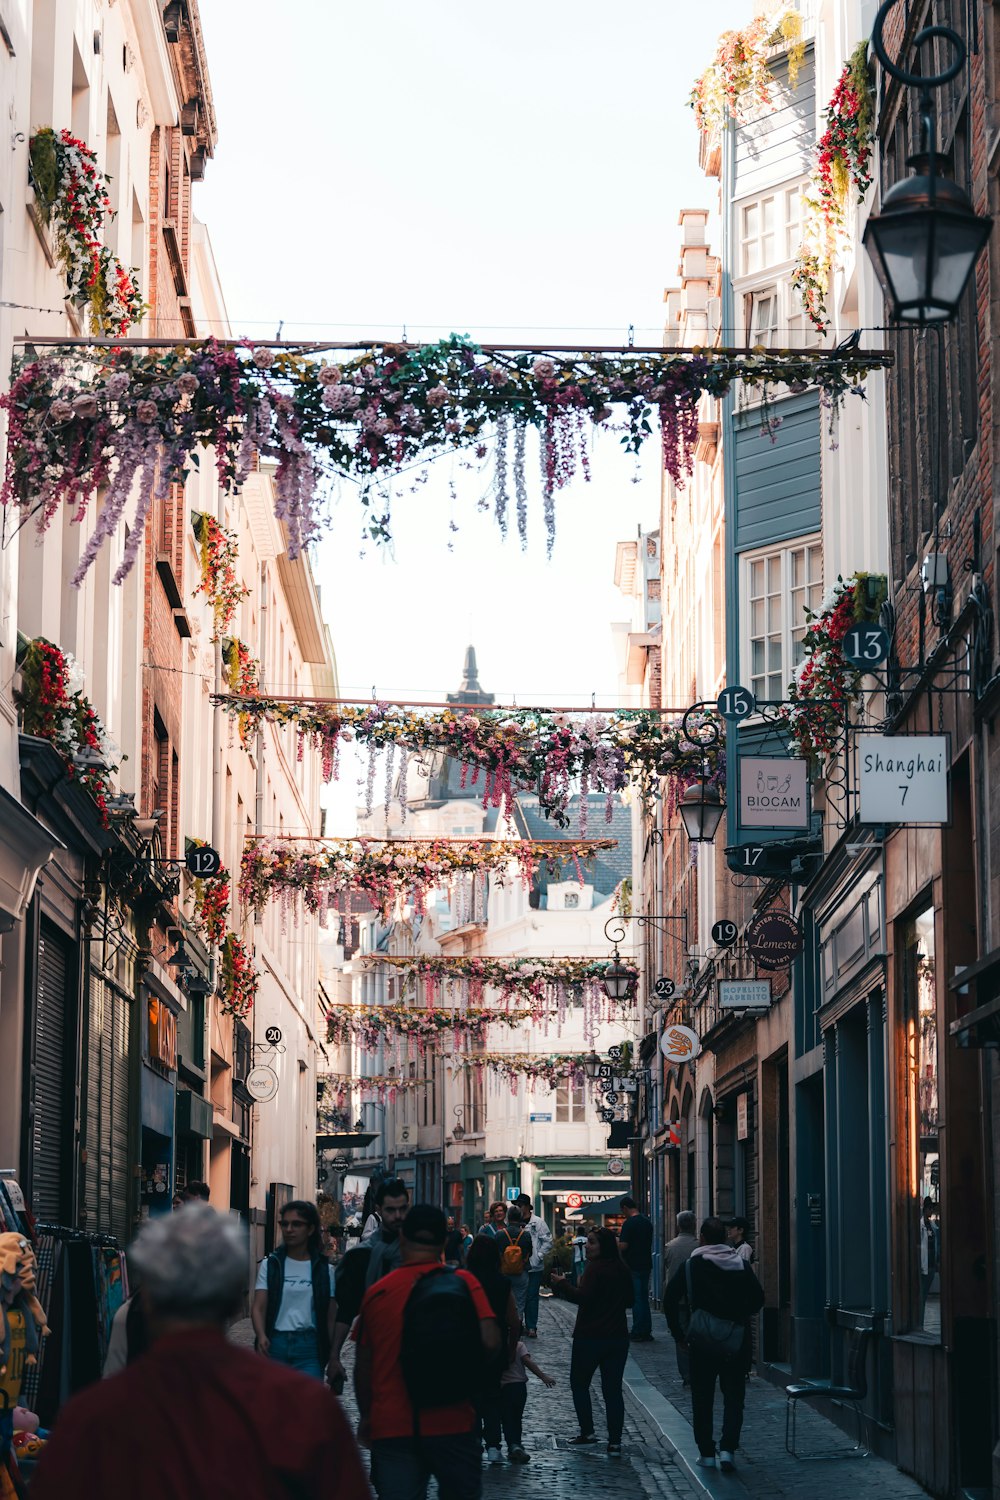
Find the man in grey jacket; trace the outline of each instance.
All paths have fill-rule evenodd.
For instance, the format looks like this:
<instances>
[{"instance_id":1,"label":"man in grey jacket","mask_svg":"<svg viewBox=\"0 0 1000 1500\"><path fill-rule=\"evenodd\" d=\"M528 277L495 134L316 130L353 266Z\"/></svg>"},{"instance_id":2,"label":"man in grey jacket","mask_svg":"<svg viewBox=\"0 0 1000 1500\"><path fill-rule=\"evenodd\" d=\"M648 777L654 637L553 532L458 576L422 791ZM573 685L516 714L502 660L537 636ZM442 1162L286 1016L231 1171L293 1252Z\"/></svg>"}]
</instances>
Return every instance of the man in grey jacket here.
<instances>
[{"instance_id":1,"label":"man in grey jacket","mask_svg":"<svg viewBox=\"0 0 1000 1500\"><path fill-rule=\"evenodd\" d=\"M697 1223L696 1215L690 1211L681 1211L676 1218L677 1236L666 1244L664 1254L664 1273L663 1286L664 1292L675 1274L685 1263L700 1243L696 1233ZM677 1367L685 1387L690 1383L690 1357L688 1348L679 1341L676 1345Z\"/></svg>"},{"instance_id":2,"label":"man in grey jacket","mask_svg":"<svg viewBox=\"0 0 1000 1500\"><path fill-rule=\"evenodd\" d=\"M531 1237L533 1253L528 1268L528 1283L524 1314L525 1338L537 1338L540 1293L544 1272L544 1260L553 1243L552 1233L543 1219L534 1213L532 1199L525 1193L521 1193L516 1202L521 1214L522 1220Z\"/></svg>"}]
</instances>

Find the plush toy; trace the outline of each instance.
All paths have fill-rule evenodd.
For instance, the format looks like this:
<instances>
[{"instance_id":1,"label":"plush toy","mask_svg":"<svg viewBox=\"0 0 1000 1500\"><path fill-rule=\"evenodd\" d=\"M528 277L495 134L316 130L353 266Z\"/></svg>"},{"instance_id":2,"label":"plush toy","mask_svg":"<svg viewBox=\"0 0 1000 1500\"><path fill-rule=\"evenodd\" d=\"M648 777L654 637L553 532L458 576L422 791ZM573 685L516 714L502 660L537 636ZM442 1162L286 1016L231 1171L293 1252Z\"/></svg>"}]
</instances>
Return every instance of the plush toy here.
<instances>
[{"instance_id":1,"label":"plush toy","mask_svg":"<svg viewBox=\"0 0 1000 1500\"><path fill-rule=\"evenodd\" d=\"M49 1332L43 1310L35 1294L36 1259L30 1244L21 1234L9 1232L0 1235L0 1376L5 1373L10 1355L11 1337L7 1315L8 1309L18 1308L24 1315L26 1342L26 1363L36 1364L40 1338Z\"/></svg>"},{"instance_id":2,"label":"plush toy","mask_svg":"<svg viewBox=\"0 0 1000 1500\"><path fill-rule=\"evenodd\" d=\"M40 1426L40 1419L36 1414L21 1406L15 1406L13 1414L13 1422L14 1430L30 1434L38 1433Z\"/></svg>"}]
</instances>

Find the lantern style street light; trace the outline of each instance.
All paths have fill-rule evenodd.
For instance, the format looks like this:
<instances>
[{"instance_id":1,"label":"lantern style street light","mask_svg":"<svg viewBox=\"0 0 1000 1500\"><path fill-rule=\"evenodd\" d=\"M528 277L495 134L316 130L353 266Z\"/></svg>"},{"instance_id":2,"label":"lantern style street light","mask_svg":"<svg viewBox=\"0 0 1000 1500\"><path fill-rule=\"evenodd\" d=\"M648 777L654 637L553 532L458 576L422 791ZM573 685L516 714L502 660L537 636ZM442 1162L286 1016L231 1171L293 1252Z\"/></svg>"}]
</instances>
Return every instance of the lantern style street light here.
<instances>
[{"instance_id":1,"label":"lantern style street light","mask_svg":"<svg viewBox=\"0 0 1000 1500\"><path fill-rule=\"evenodd\" d=\"M965 64L967 50L961 38L950 28L939 26L924 27L913 39L915 49L937 37L951 43L956 52L951 64L940 73L925 75L907 72L886 55L883 37L884 22L897 0L884 0L873 23L872 46L886 72L905 85L920 88L921 151L907 160L917 173L894 184L883 200L881 214L869 218L862 238L885 295L892 320L922 324L953 320L978 257L992 230L992 218L977 215L964 189L942 173L946 161L936 151L935 117L930 93L953 79Z\"/></svg>"},{"instance_id":2,"label":"lantern style street light","mask_svg":"<svg viewBox=\"0 0 1000 1500\"><path fill-rule=\"evenodd\" d=\"M601 1057L593 1050L583 1058L583 1064L584 1072L589 1080L594 1081L598 1076L601 1063Z\"/></svg>"},{"instance_id":3,"label":"lantern style street light","mask_svg":"<svg viewBox=\"0 0 1000 1500\"><path fill-rule=\"evenodd\" d=\"M616 944L610 964L603 971L602 982L607 997L613 1002L622 1002L630 1000L635 980L635 974L623 965Z\"/></svg>"},{"instance_id":4,"label":"lantern style street light","mask_svg":"<svg viewBox=\"0 0 1000 1500\"><path fill-rule=\"evenodd\" d=\"M725 810L725 803L718 788L710 784L703 773L696 783L689 785L678 800L678 809L689 840L694 843L713 842Z\"/></svg>"}]
</instances>

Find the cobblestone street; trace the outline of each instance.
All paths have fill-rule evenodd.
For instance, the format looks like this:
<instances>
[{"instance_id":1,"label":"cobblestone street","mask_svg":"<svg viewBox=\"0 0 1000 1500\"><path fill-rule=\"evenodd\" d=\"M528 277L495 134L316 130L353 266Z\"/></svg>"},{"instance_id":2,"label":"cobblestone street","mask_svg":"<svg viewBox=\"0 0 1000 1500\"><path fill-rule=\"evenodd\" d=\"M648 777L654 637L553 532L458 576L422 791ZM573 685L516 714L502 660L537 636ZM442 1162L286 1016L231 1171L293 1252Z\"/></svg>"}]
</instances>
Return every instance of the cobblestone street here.
<instances>
[{"instance_id":1,"label":"cobblestone street","mask_svg":"<svg viewBox=\"0 0 1000 1500\"><path fill-rule=\"evenodd\" d=\"M519 1469L515 1487L522 1500L549 1500L570 1494L577 1500L622 1497L732 1497L752 1496L756 1500L836 1500L849 1494L852 1500L921 1500L925 1493L916 1482L879 1457L796 1460L784 1448L785 1400L782 1391L756 1376L749 1381L743 1434L736 1475L695 1469L696 1448L690 1426L690 1401L676 1370L674 1343L654 1313L654 1344L633 1346L626 1372L626 1419L621 1460L606 1457L603 1411L597 1376L592 1389L599 1445L578 1451L567 1445L578 1430L567 1380L575 1309L549 1298L542 1302L538 1338L531 1353L542 1368L559 1382L551 1392L531 1376L524 1430L531 1463ZM798 1415L799 1451L850 1450L851 1438L819 1414L805 1406ZM511 1494L512 1466L506 1463L484 1468L484 1495L496 1500ZM249 1320L230 1331L236 1342L252 1344ZM343 1400L354 1422L356 1418L350 1380ZM350 1374L354 1353L348 1345L344 1358Z\"/></svg>"}]
</instances>

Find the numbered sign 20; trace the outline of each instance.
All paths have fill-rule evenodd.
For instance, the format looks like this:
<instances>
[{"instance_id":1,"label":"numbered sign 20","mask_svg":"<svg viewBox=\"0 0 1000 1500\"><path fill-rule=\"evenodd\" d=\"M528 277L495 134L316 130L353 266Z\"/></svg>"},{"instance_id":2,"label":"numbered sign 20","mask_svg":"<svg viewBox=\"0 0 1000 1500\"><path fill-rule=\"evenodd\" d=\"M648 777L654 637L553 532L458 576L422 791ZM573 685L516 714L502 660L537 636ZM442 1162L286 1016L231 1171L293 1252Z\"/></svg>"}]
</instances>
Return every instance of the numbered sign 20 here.
<instances>
[{"instance_id":1,"label":"numbered sign 20","mask_svg":"<svg viewBox=\"0 0 1000 1500\"><path fill-rule=\"evenodd\" d=\"M869 624L858 624L849 628L845 634L842 647L843 654L847 661L858 667L872 669L884 662L888 658L890 647L890 638L888 633L882 626Z\"/></svg>"},{"instance_id":2,"label":"numbered sign 20","mask_svg":"<svg viewBox=\"0 0 1000 1500\"><path fill-rule=\"evenodd\" d=\"M744 719L755 713L756 701L754 694L748 689L738 684L726 688L721 692L717 700L718 711L726 720L739 721Z\"/></svg>"}]
</instances>

